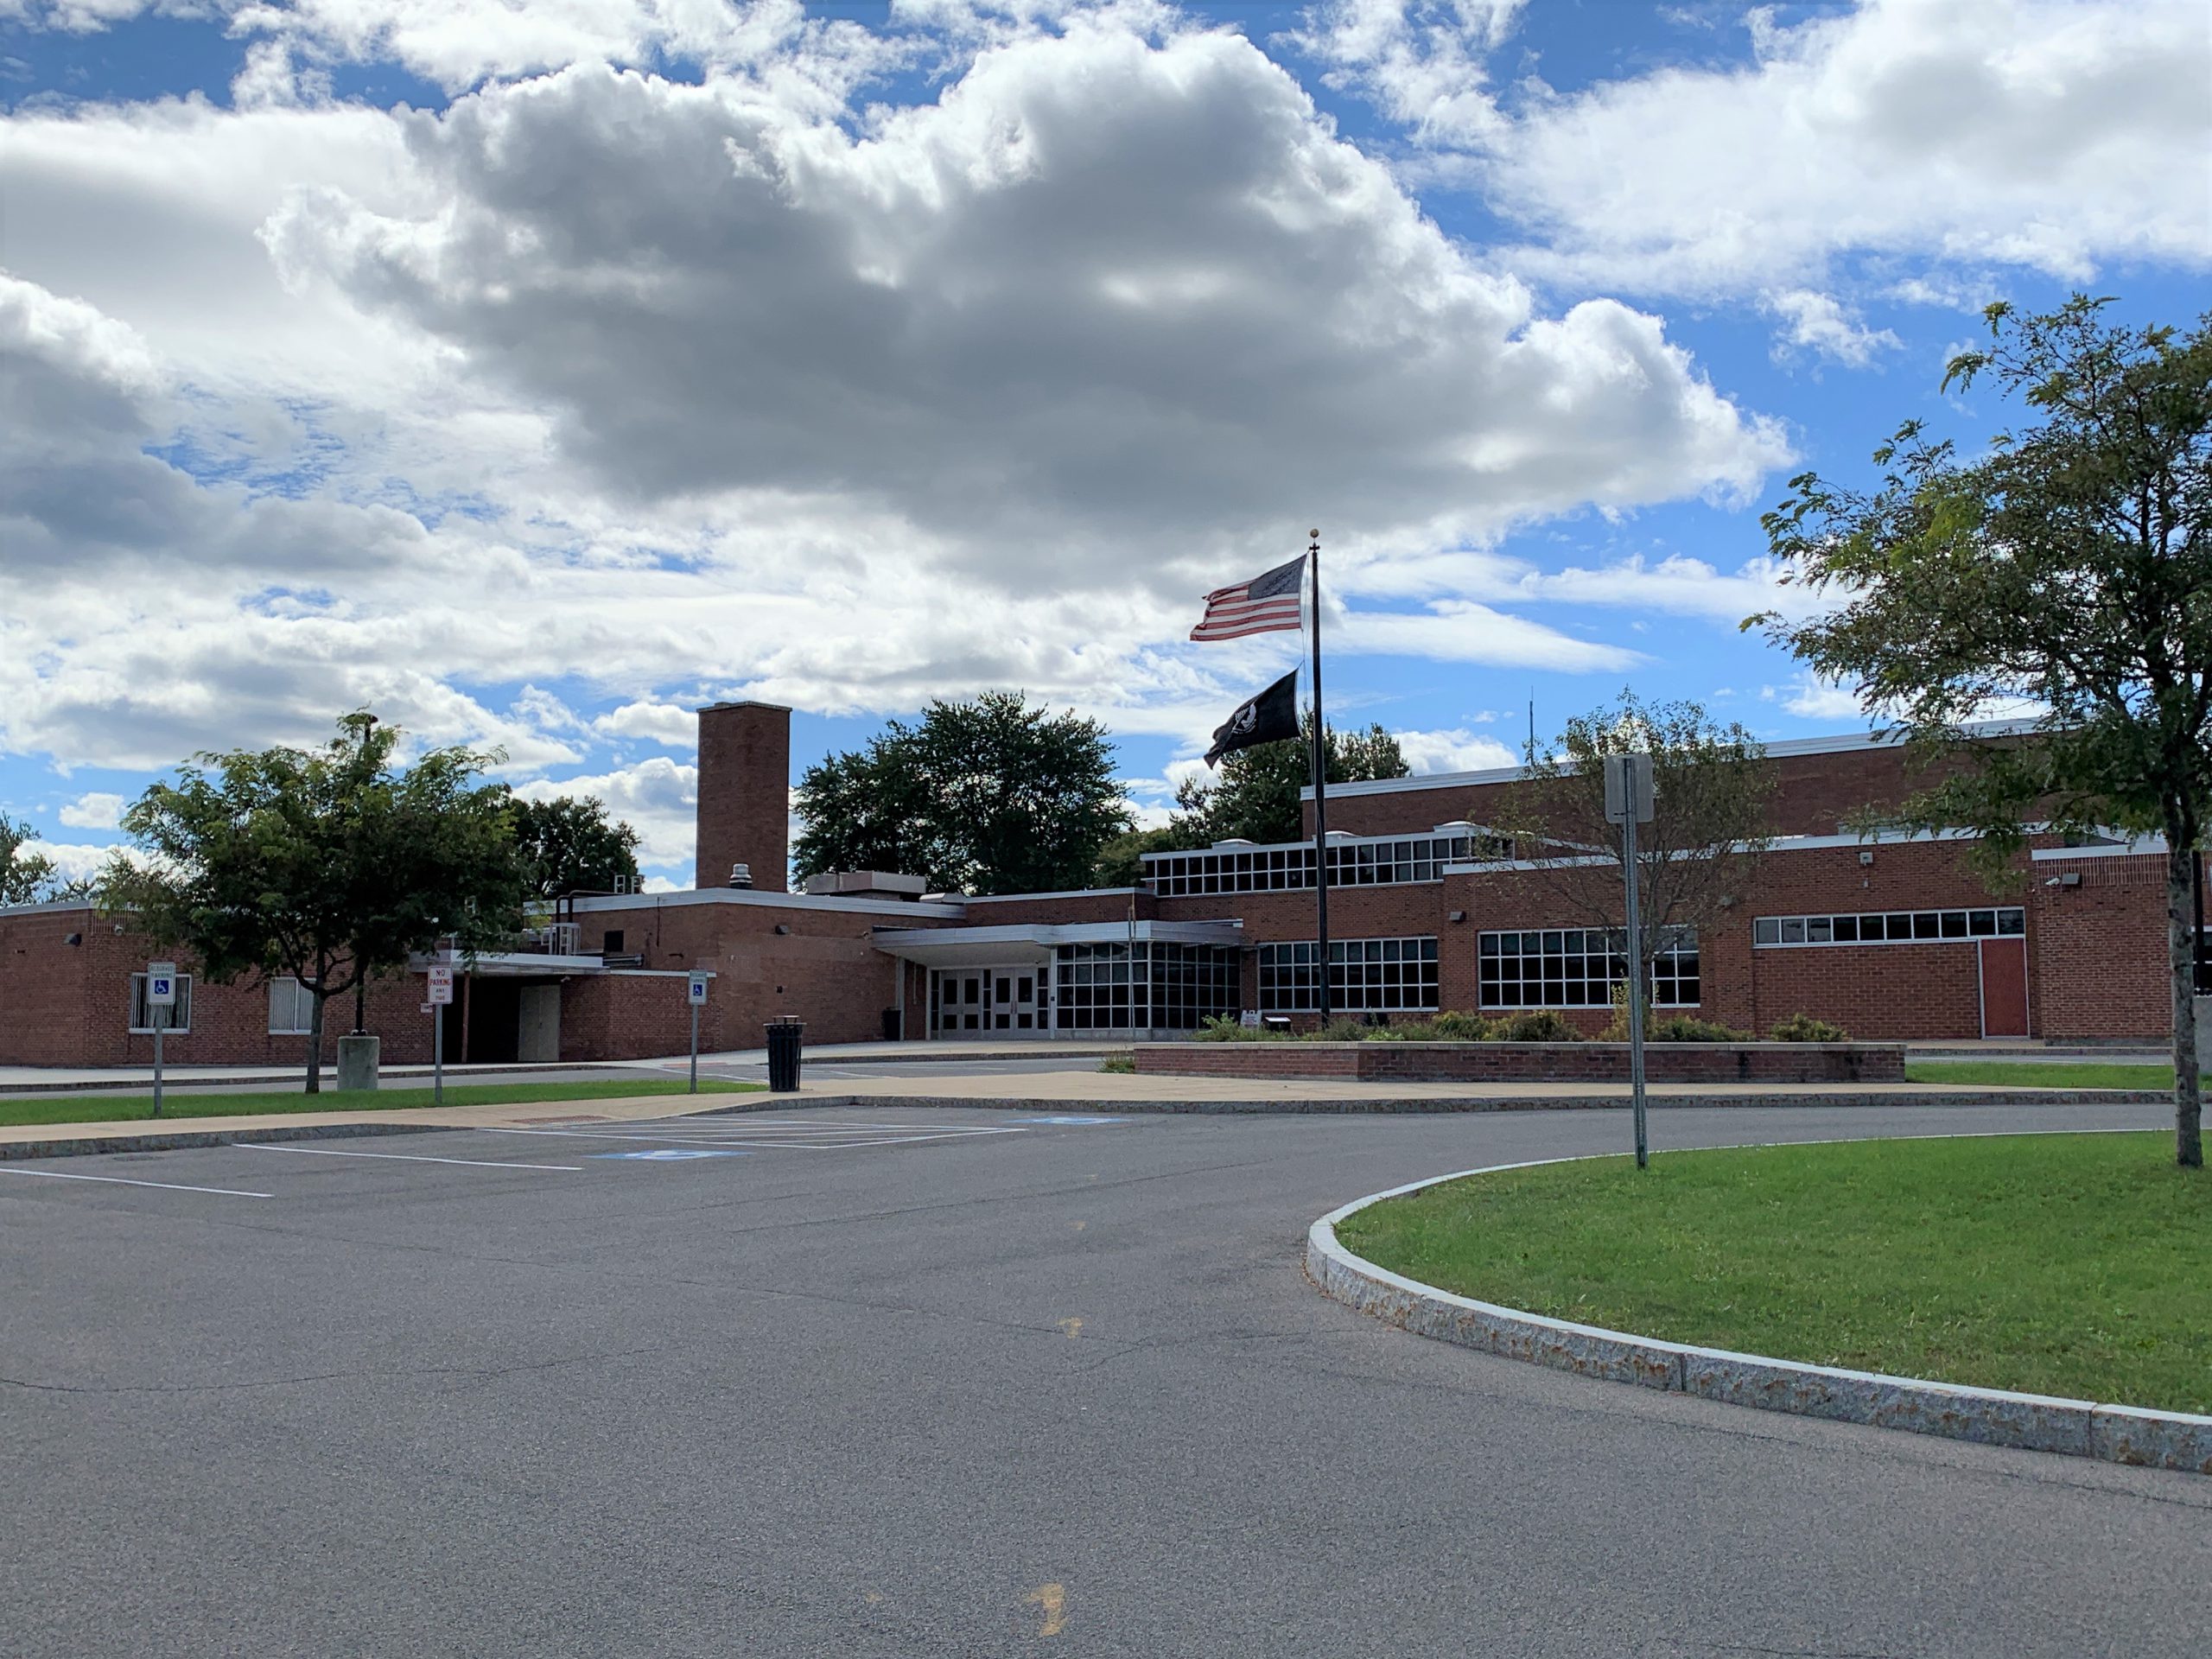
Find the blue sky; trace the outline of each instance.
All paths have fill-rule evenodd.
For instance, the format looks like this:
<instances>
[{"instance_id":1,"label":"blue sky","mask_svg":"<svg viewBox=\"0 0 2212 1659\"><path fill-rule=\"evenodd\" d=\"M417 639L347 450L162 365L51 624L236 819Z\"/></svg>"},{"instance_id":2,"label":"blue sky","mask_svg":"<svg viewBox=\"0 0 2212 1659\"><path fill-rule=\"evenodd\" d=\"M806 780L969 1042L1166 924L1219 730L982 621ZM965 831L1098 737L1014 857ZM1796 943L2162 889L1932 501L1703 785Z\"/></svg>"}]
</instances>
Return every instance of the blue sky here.
<instances>
[{"instance_id":1,"label":"blue sky","mask_svg":"<svg viewBox=\"0 0 2212 1659\"><path fill-rule=\"evenodd\" d=\"M1973 445L2015 416L1982 394L1941 396L1942 366L1993 297L2039 307L2086 287L2133 319L2187 320L2203 308L2212 256L2212 16L2164 0L1802 7L1369 0L1306 7L928 3L810 7L581 0L556 12L485 0L299 0L296 6L27 0L0 27L0 92L11 158L0 255L0 339L12 356L0 569L0 804L82 868L113 842L118 806L193 749L312 740L358 702L430 741L499 745L518 788L589 788L639 825L658 875L689 880L690 707L729 695L791 702L800 765L936 696L1011 685L1109 721L1138 808L1156 816L1218 718L1292 659L1294 635L1211 648L1183 641L1204 589L1276 563L1323 528L1332 719L1386 724L1423 770L1495 764L1521 741L1532 696L1542 734L1618 691L1695 698L1777 739L1864 725L1847 689L1817 685L1736 621L1778 601L1758 519L1801 467L1864 480L1872 445L1908 416Z\"/></svg>"}]
</instances>

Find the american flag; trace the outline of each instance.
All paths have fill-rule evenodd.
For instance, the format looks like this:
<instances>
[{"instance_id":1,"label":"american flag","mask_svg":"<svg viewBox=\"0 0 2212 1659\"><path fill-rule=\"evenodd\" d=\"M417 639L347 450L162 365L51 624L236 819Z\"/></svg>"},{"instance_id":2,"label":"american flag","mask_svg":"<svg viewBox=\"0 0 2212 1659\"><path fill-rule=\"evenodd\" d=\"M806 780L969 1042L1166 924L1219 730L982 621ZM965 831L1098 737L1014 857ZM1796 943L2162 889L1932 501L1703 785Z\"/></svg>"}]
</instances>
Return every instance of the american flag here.
<instances>
[{"instance_id":1,"label":"american flag","mask_svg":"<svg viewBox=\"0 0 2212 1659\"><path fill-rule=\"evenodd\" d=\"M1303 555L1247 582L1212 591L1206 595L1205 615L1189 636L1194 642L1232 639L1269 631L1296 630L1300 626L1300 598L1306 557Z\"/></svg>"}]
</instances>

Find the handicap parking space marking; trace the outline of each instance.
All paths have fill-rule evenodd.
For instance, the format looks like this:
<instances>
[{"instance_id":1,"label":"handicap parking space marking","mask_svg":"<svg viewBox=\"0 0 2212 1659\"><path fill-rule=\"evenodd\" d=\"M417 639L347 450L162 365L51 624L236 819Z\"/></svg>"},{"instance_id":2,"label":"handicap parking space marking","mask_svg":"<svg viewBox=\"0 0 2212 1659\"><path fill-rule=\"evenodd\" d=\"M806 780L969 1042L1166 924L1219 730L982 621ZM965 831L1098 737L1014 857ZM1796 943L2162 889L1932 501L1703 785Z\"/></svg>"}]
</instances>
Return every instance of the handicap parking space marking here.
<instances>
[{"instance_id":1,"label":"handicap parking space marking","mask_svg":"<svg viewBox=\"0 0 2212 1659\"><path fill-rule=\"evenodd\" d=\"M591 1154L584 1154L596 1159L648 1161L677 1161L752 1155L747 1149L705 1149L684 1147L663 1147L645 1150Z\"/></svg>"},{"instance_id":2,"label":"handicap parking space marking","mask_svg":"<svg viewBox=\"0 0 2212 1659\"><path fill-rule=\"evenodd\" d=\"M1029 1125L1089 1126L1117 1124L1128 1121L1117 1116L1071 1115L1055 1115L1012 1119L1014 1123Z\"/></svg>"}]
</instances>

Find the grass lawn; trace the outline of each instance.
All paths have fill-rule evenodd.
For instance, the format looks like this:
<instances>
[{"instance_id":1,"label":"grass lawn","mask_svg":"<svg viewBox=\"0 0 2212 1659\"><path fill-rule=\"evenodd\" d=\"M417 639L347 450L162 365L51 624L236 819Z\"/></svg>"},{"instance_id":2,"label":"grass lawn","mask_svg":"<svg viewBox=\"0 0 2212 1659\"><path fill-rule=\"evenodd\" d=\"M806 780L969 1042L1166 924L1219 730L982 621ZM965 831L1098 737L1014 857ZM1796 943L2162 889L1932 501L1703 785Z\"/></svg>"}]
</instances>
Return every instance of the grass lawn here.
<instances>
[{"instance_id":1,"label":"grass lawn","mask_svg":"<svg viewBox=\"0 0 2212 1659\"><path fill-rule=\"evenodd\" d=\"M2212 1277L2203 1271L2212 1227L2212 1171L2177 1169L2168 1132L1925 1140L1658 1154L1641 1176L1625 1156L1472 1177L1367 1208L1338 1228L1353 1252L1402 1274L1486 1301L1665 1339L1855 1369L2139 1406L2212 1414Z\"/></svg>"},{"instance_id":2,"label":"grass lawn","mask_svg":"<svg viewBox=\"0 0 2212 1659\"><path fill-rule=\"evenodd\" d=\"M162 1121L222 1116L371 1110L426 1107L434 1104L432 1088L426 1085L343 1092L219 1092L189 1090L165 1091ZM574 1102L686 1093L686 1082L679 1079L644 1079L530 1084L447 1084L443 1104L452 1106L535 1102ZM0 1127L148 1120L153 1116L151 1093L143 1096L0 1096ZM763 1084L702 1078L698 1092L721 1094L759 1091Z\"/></svg>"},{"instance_id":3,"label":"grass lawn","mask_svg":"<svg viewBox=\"0 0 2212 1659\"><path fill-rule=\"evenodd\" d=\"M2107 1063L1970 1061L1908 1061L1906 1080L1916 1083L2087 1089L2171 1090L2175 1083L2171 1065Z\"/></svg>"}]
</instances>

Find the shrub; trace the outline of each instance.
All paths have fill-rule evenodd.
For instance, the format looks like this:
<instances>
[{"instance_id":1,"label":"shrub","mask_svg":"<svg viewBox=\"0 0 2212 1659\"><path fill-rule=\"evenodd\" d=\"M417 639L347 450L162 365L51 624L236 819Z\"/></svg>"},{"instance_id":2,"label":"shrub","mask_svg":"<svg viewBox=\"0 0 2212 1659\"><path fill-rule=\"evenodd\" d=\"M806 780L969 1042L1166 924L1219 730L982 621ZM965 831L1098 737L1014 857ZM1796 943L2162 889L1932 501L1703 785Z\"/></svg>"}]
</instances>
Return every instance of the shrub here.
<instances>
[{"instance_id":1,"label":"shrub","mask_svg":"<svg viewBox=\"0 0 2212 1659\"><path fill-rule=\"evenodd\" d=\"M1510 1042L1573 1042L1583 1040L1582 1033L1560 1013L1552 1010L1535 1010L1512 1015L1504 1021L1496 1039Z\"/></svg>"},{"instance_id":2,"label":"shrub","mask_svg":"<svg viewBox=\"0 0 2212 1659\"><path fill-rule=\"evenodd\" d=\"M1387 1028L1370 1027L1355 1016L1338 1015L1316 1029L1305 1034L1306 1040L1325 1042L1358 1042L1383 1033Z\"/></svg>"},{"instance_id":3,"label":"shrub","mask_svg":"<svg viewBox=\"0 0 2212 1659\"><path fill-rule=\"evenodd\" d=\"M1134 1074L1136 1069L1134 1055L1109 1055L1101 1060L1096 1071L1102 1073Z\"/></svg>"},{"instance_id":4,"label":"shrub","mask_svg":"<svg viewBox=\"0 0 2212 1659\"><path fill-rule=\"evenodd\" d=\"M1493 1022L1479 1014L1448 1009L1437 1014L1430 1023L1436 1040L1456 1041L1486 1041L1495 1039L1497 1028Z\"/></svg>"},{"instance_id":5,"label":"shrub","mask_svg":"<svg viewBox=\"0 0 2212 1659\"><path fill-rule=\"evenodd\" d=\"M1648 1041L1681 1043L1711 1042L1740 1042L1751 1040L1750 1034L1694 1015L1676 1014L1647 1024L1646 1037Z\"/></svg>"},{"instance_id":6,"label":"shrub","mask_svg":"<svg viewBox=\"0 0 2212 1659\"><path fill-rule=\"evenodd\" d=\"M1796 1013L1777 1022L1770 1032L1770 1040L1786 1042L1838 1043L1850 1040L1848 1033L1840 1027L1802 1013Z\"/></svg>"},{"instance_id":7,"label":"shrub","mask_svg":"<svg viewBox=\"0 0 2212 1659\"><path fill-rule=\"evenodd\" d=\"M1191 1034L1191 1041L1249 1042L1287 1040L1291 1034L1287 1028L1264 1026L1248 1027L1243 1026L1237 1015L1207 1016Z\"/></svg>"}]
</instances>

